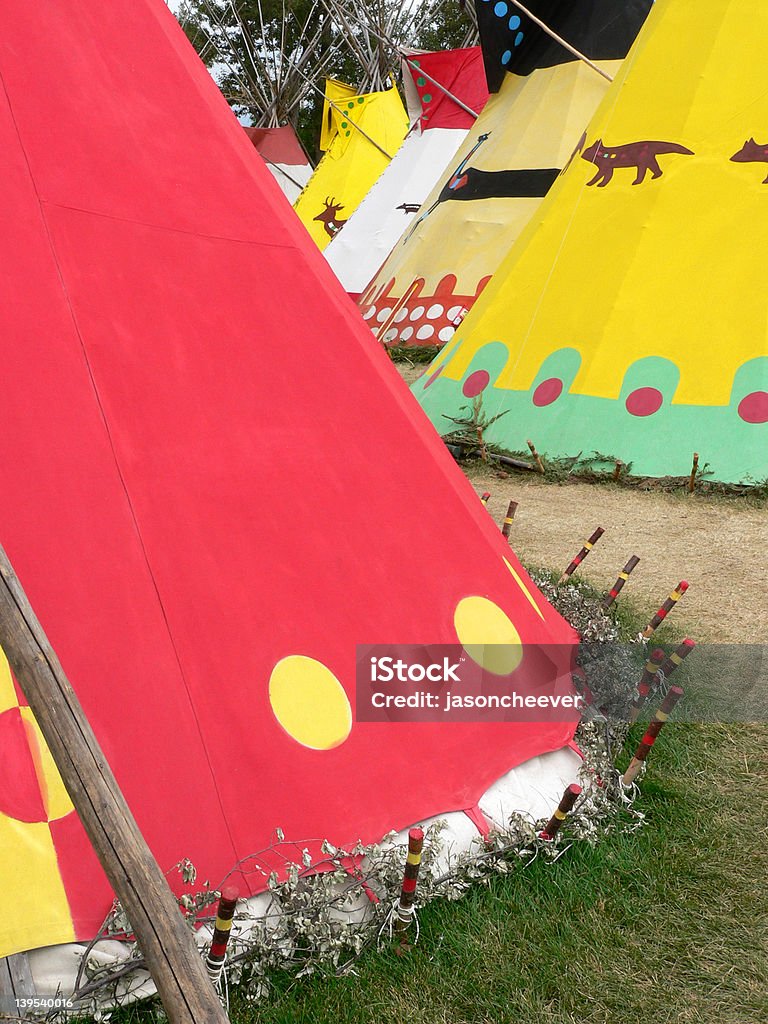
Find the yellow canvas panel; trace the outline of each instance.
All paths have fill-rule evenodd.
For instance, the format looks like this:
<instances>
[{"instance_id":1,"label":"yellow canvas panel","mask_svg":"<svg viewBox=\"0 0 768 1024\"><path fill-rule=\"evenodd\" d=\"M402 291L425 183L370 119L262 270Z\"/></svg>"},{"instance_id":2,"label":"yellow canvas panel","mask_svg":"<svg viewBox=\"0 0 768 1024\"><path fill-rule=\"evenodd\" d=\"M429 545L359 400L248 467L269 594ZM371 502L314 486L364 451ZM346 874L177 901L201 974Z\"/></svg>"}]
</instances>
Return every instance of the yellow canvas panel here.
<instances>
[{"instance_id":1,"label":"yellow canvas panel","mask_svg":"<svg viewBox=\"0 0 768 1024\"><path fill-rule=\"evenodd\" d=\"M337 103L341 110L331 108L333 137L328 149L294 206L295 210L319 248L323 249L351 215L384 170L401 144L408 129L408 118L396 89L348 97Z\"/></svg>"},{"instance_id":2,"label":"yellow canvas panel","mask_svg":"<svg viewBox=\"0 0 768 1024\"><path fill-rule=\"evenodd\" d=\"M1 647L0 650L0 713L5 711L18 705L18 701L8 661Z\"/></svg>"},{"instance_id":3,"label":"yellow canvas panel","mask_svg":"<svg viewBox=\"0 0 768 1024\"><path fill-rule=\"evenodd\" d=\"M768 96L764 81L764 42L768 34L768 5L752 0L691 4L684 0L657 0L646 26L581 141L579 149L457 333L451 351L435 365L441 376L422 401L436 424L467 400L466 379L483 373L482 401L486 415L505 414L492 429L493 439L517 450L532 435L539 449L554 456L591 449L612 454L644 473L682 475L690 469L692 451L698 451L719 480L762 479L768 472L768 334L763 252L768 231Z\"/></svg>"},{"instance_id":4,"label":"yellow canvas panel","mask_svg":"<svg viewBox=\"0 0 768 1024\"><path fill-rule=\"evenodd\" d=\"M38 781L46 810L48 822L64 817L75 809L65 788L48 746L29 707L22 707L20 712L26 728L29 745L35 766Z\"/></svg>"},{"instance_id":5,"label":"yellow canvas panel","mask_svg":"<svg viewBox=\"0 0 768 1024\"><path fill-rule=\"evenodd\" d=\"M319 147L323 152L327 151L338 131L335 107L342 106L344 102L353 98L357 95L357 90L352 86L338 80L326 79L321 134Z\"/></svg>"},{"instance_id":6,"label":"yellow canvas panel","mask_svg":"<svg viewBox=\"0 0 768 1024\"><path fill-rule=\"evenodd\" d=\"M557 169L564 165L607 88L607 81L579 60L574 60L522 76L507 73L498 93L491 96L455 158L424 203L419 217L402 237L359 300L363 314L376 332L385 332L394 345L433 344L445 342L453 335L455 320L467 311L540 205L543 193L536 196L503 196L475 201L440 201L451 178L463 164L481 171ZM602 61L602 65L609 74L616 74L621 61ZM393 340L390 333L397 326L398 334Z\"/></svg>"},{"instance_id":7,"label":"yellow canvas panel","mask_svg":"<svg viewBox=\"0 0 768 1024\"><path fill-rule=\"evenodd\" d=\"M0 957L46 945L74 941L76 937L48 822L22 822L0 814L0 877L3 881L0 891Z\"/></svg>"}]
</instances>

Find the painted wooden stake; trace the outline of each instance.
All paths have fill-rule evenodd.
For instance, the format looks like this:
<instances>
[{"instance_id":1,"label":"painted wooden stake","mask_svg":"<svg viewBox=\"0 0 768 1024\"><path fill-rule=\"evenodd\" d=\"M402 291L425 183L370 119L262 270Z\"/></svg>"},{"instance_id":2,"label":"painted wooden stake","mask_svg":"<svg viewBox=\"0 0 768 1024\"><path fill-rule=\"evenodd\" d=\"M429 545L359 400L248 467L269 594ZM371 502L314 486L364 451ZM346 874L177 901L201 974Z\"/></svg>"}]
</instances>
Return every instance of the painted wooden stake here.
<instances>
[{"instance_id":1,"label":"painted wooden stake","mask_svg":"<svg viewBox=\"0 0 768 1024\"><path fill-rule=\"evenodd\" d=\"M481 496L481 502L485 508L486 507L491 496L491 492L485 491Z\"/></svg>"},{"instance_id":2,"label":"painted wooden stake","mask_svg":"<svg viewBox=\"0 0 768 1024\"><path fill-rule=\"evenodd\" d=\"M619 575L613 587L606 595L603 601L603 608L608 609L614 602L627 581L629 576L640 561L639 556L632 555Z\"/></svg>"},{"instance_id":3,"label":"painted wooden stake","mask_svg":"<svg viewBox=\"0 0 768 1024\"><path fill-rule=\"evenodd\" d=\"M693 457L692 468L689 481L689 492L693 493L695 489L695 482L698 468L699 454L694 452Z\"/></svg>"},{"instance_id":4,"label":"painted wooden stake","mask_svg":"<svg viewBox=\"0 0 768 1024\"><path fill-rule=\"evenodd\" d=\"M506 516L504 519L502 527L502 534L505 539L509 540L511 528L515 515L518 506L518 502L510 500Z\"/></svg>"},{"instance_id":5,"label":"painted wooden stake","mask_svg":"<svg viewBox=\"0 0 768 1024\"><path fill-rule=\"evenodd\" d=\"M623 786L630 787L640 770L656 740L662 728L676 705L682 697L684 692L681 687L673 686L669 690L642 738L631 761L622 778Z\"/></svg>"},{"instance_id":6,"label":"painted wooden stake","mask_svg":"<svg viewBox=\"0 0 768 1024\"><path fill-rule=\"evenodd\" d=\"M409 830L408 851L399 901L397 905L395 930L401 937L401 942L405 942L405 933L409 928L414 912L414 903L423 847L424 833L421 828L416 827Z\"/></svg>"},{"instance_id":7,"label":"painted wooden stake","mask_svg":"<svg viewBox=\"0 0 768 1024\"><path fill-rule=\"evenodd\" d=\"M582 793L582 788L577 784L572 784L567 787L559 804L546 826L539 834L540 838L547 840L553 840L557 834L573 807L577 798Z\"/></svg>"},{"instance_id":8,"label":"painted wooden stake","mask_svg":"<svg viewBox=\"0 0 768 1024\"><path fill-rule=\"evenodd\" d=\"M640 682L637 688L637 693L632 703L629 716L630 724L636 721L643 706L649 697L657 682L657 674L665 659L665 651L661 648L656 648L651 653L644 667Z\"/></svg>"},{"instance_id":9,"label":"painted wooden stake","mask_svg":"<svg viewBox=\"0 0 768 1024\"><path fill-rule=\"evenodd\" d=\"M686 657L691 653L696 645L694 640L686 637L681 644L668 656L661 666L661 671L666 680L675 671Z\"/></svg>"},{"instance_id":10,"label":"painted wooden stake","mask_svg":"<svg viewBox=\"0 0 768 1024\"><path fill-rule=\"evenodd\" d=\"M545 468L543 462L532 441L529 438L526 442L531 452L538 467L539 472L543 475L545 472Z\"/></svg>"},{"instance_id":11,"label":"painted wooden stake","mask_svg":"<svg viewBox=\"0 0 768 1024\"><path fill-rule=\"evenodd\" d=\"M207 975L193 936L184 921L166 879L145 842L75 694L15 574L4 550L0 547L0 644L49 748L63 782L110 883L131 922L147 966L171 1024L227 1024L228 1018Z\"/></svg>"},{"instance_id":12,"label":"painted wooden stake","mask_svg":"<svg viewBox=\"0 0 768 1024\"><path fill-rule=\"evenodd\" d=\"M642 632L642 637L646 639L650 637L664 620L679 600L687 590L689 585L687 581L681 581L676 588L672 591L667 599L655 614L649 623Z\"/></svg>"},{"instance_id":13,"label":"painted wooden stake","mask_svg":"<svg viewBox=\"0 0 768 1024\"><path fill-rule=\"evenodd\" d=\"M584 544L582 548L566 569L558 581L558 585L563 583L567 580L586 557L593 547L604 533L604 529L599 526Z\"/></svg>"},{"instance_id":14,"label":"painted wooden stake","mask_svg":"<svg viewBox=\"0 0 768 1024\"><path fill-rule=\"evenodd\" d=\"M224 966L235 911L239 896L239 889L235 886L227 886L222 891L218 906L214 930L209 950L206 959L206 967L209 977L214 983L219 980Z\"/></svg>"}]
</instances>

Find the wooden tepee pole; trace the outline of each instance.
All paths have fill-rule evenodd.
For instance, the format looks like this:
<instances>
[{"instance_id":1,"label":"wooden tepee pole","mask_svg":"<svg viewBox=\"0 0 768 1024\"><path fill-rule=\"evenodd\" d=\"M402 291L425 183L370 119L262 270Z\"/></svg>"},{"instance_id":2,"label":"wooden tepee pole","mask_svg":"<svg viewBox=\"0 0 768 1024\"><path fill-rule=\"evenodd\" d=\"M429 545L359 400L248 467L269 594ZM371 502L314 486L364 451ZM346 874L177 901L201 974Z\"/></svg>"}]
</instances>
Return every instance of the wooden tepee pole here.
<instances>
[{"instance_id":1,"label":"wooden tepee pole","mask_svg":"<svg viewBox=\"0 0 768 1024\"><path fill-rule=\"evenodd\" d=\"M171 1024L227 1024L228 1018L211 983L195 943L164 876L144 840L76 696L28 600L4 550L0 546L0 643L52 754L64 784L110 882L130 920L143 955Z\"/></svg>"}]
</instances>

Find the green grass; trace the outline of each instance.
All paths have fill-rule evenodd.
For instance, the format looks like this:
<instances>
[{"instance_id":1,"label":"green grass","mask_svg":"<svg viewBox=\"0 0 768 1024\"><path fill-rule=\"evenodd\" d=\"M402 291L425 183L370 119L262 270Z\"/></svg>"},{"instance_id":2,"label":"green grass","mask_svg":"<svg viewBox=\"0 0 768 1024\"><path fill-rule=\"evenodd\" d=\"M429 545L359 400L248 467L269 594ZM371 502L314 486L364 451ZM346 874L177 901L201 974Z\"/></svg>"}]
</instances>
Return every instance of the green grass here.
<instances>
[{"instance_id":1,"label":"green grass","mask_svg":"<svg viewBox=\"0 0 768 1024\"><path fill-rule=\"evenodd\" d=\"M554 865L541 862L469 893L460 903L431 905L421 913L421 943L403 960L389 953L368 955L355 978L328 978L290 985L259 1009L232 1004L232 1019L240 1024L287 1024L304 1020L316 1024L379 1024L412 1020L430 1024L513 1024L596 1024L604 1022L683 1021L728 1024L765 1024L768 1018L764 884L768 866L765 823L768 818L764 757L758 762L768 729L671 726L655 750L641 805L649 820L641 833L611 836L596 848L574 847Z\"/></svg>"},{"instance_id":2,"label":"green grass","mask_svg":"<svg viewBox=\"0 0 768 1024\"><path fill-rule=\"evenodd\" d=\"M764 1024L768 1019L766 900L768 796L765 726L709 727L670 724L655 747L639 805L648 818L640 833L609 836L598 847L574 846L555 864L539 862L473 890L458 903L433 903L421 912L421 941L402 959L389 950L368 953L358 964L356 976L279 980L270 1000L254 1006L231 1000L233 1024L383 1024L413 1020L425 1024L632 1024L643 1021L715 1024ZM151 1021L148 1011L133 1011L114 1018L122 1023Z\"/></svg>"},{"instance_id":3,"label":"green grass","mask_svg":"<svg viewBox=\"0 0 768 1024\"><path fill-rule=\"evenodd\" d=\"M270 999L250 1005L233 992L230 1011L233 1024L381 1024L412 1021L422 1024L654 1024L766 1024L768 1020L768 900L764 891L768 870L768 725L709 725L679 724L668 723L652 751L637 808L647 816L640 832L611 834L594 847L576 843L554 864L542 860L473 888L459 902L435 901L420 911L421 941L404 957L396 956L391 947L366 952L350 976L317 975L296 981L286 976L276 976ZM156 1019L149 1007L116 1013L114 1024L148 1024ZM621 633L634 636L639 621L629 602L619 604ZM643 729L635 726L618 765L623 768Z\"/></svg>"}]
</instances>

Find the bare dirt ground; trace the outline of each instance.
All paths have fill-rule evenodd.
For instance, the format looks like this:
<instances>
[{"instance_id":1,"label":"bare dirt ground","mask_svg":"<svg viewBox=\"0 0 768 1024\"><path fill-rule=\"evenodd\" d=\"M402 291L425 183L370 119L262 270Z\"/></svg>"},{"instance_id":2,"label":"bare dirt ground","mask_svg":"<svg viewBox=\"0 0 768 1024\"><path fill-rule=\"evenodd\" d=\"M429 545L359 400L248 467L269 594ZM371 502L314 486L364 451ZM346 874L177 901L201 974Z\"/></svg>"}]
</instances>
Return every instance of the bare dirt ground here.
<instances>
[{"instance_id":1,"label":"bare dirt ground","mask_svg":"<svg viewBox=\"0 0 768 1024\"><path fill-rule=\"evenodd\" d=\"M768 509L740 507L737 499L720 499L638 491L606 485L582 484L556 485L516 475L502 480L491 471L470 471L470 480L479 492L490 490L489 512L500 523L512 498L520 503L511 533L512 546L524 563L557 569L565 567L598 525L606 531L577 572L596 586L608 589L631 554L641 558L623 592L638 607L647 609L649 618L680 579L689 581L690 588L673 612L676 625L698 641L760 643L768 639L768 600L765 583L768 560Z\"/></svg>"},{"instance_id":2,"label":"bare dirt ground","mask_svg":"<svg viewBox=\"0 0 768 1024\"><path fill-rule=\"evenodd\" d=\"M523 473L503 478L478 464L468 470L469 479L478 492L491 491L489 511L500 524L511 499L520 502L511 535L512 547L526 565L563 569L598 525L606 532L577 572L598 587L608 589L632 553L641 559L623 593L650 616L680 580L686 579L691 587L673 612L675 623L698 641L760 643L768 639L768 597L765 590L768 573L768 509L751 507L742 499L639 491L605 484L552 484ZM398 364L404 378L410 384L424 368Z\"/></svg>"}]
</instances>

